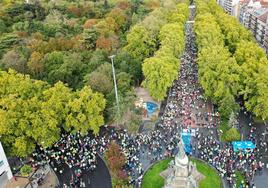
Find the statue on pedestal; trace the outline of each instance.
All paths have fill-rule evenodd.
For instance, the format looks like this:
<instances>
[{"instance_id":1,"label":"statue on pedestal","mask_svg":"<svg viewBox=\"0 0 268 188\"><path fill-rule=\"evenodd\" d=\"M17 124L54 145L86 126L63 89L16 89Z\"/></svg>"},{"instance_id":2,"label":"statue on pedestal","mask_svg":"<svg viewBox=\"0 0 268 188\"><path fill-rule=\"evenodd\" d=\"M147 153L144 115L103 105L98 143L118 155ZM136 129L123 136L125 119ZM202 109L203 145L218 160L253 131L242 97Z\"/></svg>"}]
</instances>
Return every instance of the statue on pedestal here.
<instances>
[{"instance_id":1,"label":"statue on pedestal","mask_svg":"<svg viewBox=\"0 0 268 188\"><path fill-rule=\"evenodd\" d=\"M198 182L202 180L205 177L200 173L198 172L195 165L191 162L190 162L188 157L185 153L184 148L184 144L181 138L178 144L178 146L179 150L175 157L174 161L171 161L169 165L168 169L160 173L161 176L165 178L165 183L164 188L198 188Z\"/></svg>"}]
</instances>

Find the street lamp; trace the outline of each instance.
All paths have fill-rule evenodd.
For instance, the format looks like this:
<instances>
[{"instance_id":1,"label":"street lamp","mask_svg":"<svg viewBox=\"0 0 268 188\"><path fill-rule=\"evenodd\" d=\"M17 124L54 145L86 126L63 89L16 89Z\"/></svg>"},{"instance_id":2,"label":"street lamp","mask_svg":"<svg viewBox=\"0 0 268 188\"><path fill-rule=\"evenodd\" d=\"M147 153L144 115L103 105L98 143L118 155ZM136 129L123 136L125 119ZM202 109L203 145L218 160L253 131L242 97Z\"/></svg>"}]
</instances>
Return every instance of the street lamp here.
<instances>
[{"instance_id":1,"label":"street lamp","mask_svg":"<svg viewBox=\"0 0 268 188\"><path fill-rule=\"evenodd\" d=\"M111 59L112 67L113 75L114 85L116 100L118 113L119 115L119 101L118 97L117 86L115 74L114 64L113 59L115 56L116 55L112 55L108 57Z\"/></svg>"}]
</instances>

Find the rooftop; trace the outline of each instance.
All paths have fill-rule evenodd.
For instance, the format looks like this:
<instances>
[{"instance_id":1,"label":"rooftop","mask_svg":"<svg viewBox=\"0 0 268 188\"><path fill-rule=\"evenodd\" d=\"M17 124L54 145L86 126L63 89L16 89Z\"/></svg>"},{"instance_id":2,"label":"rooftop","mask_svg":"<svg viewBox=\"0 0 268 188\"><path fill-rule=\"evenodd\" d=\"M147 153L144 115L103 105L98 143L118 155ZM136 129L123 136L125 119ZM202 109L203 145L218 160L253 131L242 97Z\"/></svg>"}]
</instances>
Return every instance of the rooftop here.
<instances>
[{"instance_id":1,"label":"rooftop","mask_svg":"<svg viewBox=\"0 0 268 188\"><path fill-rule=\"evenodd\" d=\"M268 8L264 7L260 7L262 8L254 9L253 13L252 11L252 15L253 15L259 18L260 17L263 15L264 15L268 12Z\"/></svg>"},{"instance_id":2,"label":"rooftop","mask_svg":"<svg viewBox=\"0 0 268 188\"><path fill-rule=\"evenodd\" d=\"M257 8L260 7L268 7L268 0L239 0L239 4L243 6L244 5Z\"/></svg>"},{"instance_id":3,"label":"rooftop","mask_svg":"<svg viewBox=\"0 0 268 188\"><path fill-rule=\"evenodd\" d=\"M265 23L266 23L268 14L268 10L267 12L258 17L259 20Z\"/></svg>"}]
</instances>

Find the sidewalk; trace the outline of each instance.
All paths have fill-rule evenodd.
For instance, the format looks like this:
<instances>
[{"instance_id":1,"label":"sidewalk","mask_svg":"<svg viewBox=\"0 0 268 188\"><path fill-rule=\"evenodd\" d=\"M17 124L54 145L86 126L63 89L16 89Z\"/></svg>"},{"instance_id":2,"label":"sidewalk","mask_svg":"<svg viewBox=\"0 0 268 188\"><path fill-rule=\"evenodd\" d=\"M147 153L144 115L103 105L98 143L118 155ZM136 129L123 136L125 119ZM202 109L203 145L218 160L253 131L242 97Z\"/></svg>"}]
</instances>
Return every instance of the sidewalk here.
<instances>
[{"instance_id":1,"label":"sidewalk","mask_svg":"<svg viewBox=\"0 0 268 188\"><path fill-rule=\"evenodd\" d=\"M43 168L39 168L38 170L34 172L28 177L13 176L16 177L16 180L13 178L8 182L5 188L22 188L29 187L35 188L39 187L42 188L46 188L53 187L53 188L57 187L58 183L58 180L56 174L52 171L48 165ZM39 182L40 178L41 180L43 177L44 179ZM30 181L31 179L31 183Z\"/></svg>"},{"instance_id":2,"label":"sidewalk","mask_svg":"<svg viewBox=\"0 0 268 188\"><path fill-rule=\"evenodd\" d=\"M5 188L24 188L29 182L28 178L18 177L16 177L16 181L13 177L12 179L8 181L7 186L6 184Z\"/></svg>"}]
</instances>

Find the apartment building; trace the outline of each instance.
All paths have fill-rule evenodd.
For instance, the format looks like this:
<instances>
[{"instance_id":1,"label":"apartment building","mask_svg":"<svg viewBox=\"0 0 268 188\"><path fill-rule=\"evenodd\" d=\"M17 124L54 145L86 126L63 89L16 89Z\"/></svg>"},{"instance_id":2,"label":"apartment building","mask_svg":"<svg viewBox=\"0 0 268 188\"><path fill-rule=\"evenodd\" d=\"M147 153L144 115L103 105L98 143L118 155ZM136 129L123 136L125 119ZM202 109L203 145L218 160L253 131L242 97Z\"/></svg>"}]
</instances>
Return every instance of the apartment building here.
<instances>
[{"instance_id":1,"label":"apartment building","mask_svg":"<svg viewBox=\"0 0 268 188\"><path fill-rule=\"evenodd\" d=\"M1 141L0 144L0 187L5 187L5 185L9 179L11 179L13 176L7 160L5 153L1 144Z\"/></svg>"},{"instance_id":2,"label":"apartment building","mask_svg":"<svg viewBox=\"0 0 268 188\"><path fill-rule=\"evenodd\" d=\"M264 35L263 46L267 54L268 54L268 21L266 21L265 34Z\"/></svg>"},{"instance_id":3,"label":"apartment building","mask_svg":"<svg viewBox=\"0 0 268 188\"><path fill-rule=\"evenodd\" d=\"M267 22L268 14L268 8L264 6L263 6L259 3L255 2L254 4L249 4L249 6L245 6L241 8L239 19L240 23L242 24L252 32L256 40L265 51L268 52L268 20Z\"/></svg>"},{"instance_id":4,"label":"apartment building","mask_svg":"<svg viewBox=\"0 0 268 188\"><path fill-rule=\"evenodd\" d=\"M256 39L262 46L264 42L265 33L266 29L266 24L268 13L268 9L266 8L261 8L252 12L252 17L251 21L253 21L253 23L251 25L255 24L254 29L255 30L251 32L253 32Z\"/></svg>"},{"instance_id":5,"label":"apartment building","mask_svg":"<svg viewBox=\"0 0 268 188\"><path fill-rule=\"evenodd\" d=\"M229 14L233 16L237 17L239 13L239 0L218 0L217 3Z\"/></svg>"},{"instance_id":6,"label":"apartment building","mask_svg":"<svg viewBox=\"0 0 268 188\"><path fill-rule=\"evenodd\" d=\"M231 15L235 16L240 22L242 24L248 29L251 31L256 40L263 49L268 53L268 4L268 0L241 0L237 1L233 0L218 0L218 4L222 6L225 11Z\"/></svg>"},{"instance_id":7,"label":"apartment building","mask_svg":"<svg viewBox=\"0 0 268 188\"><path fill-rule=\"evenodd\" d=\"M252 2L254 1L252 0L241 0L239 3L239 14L238 18L241 24L242 23L246 28L250 28L250 27L251 13L256 9L258 9L262 7L262 6L259 1Z\"/></svg>"}]
</instances>

